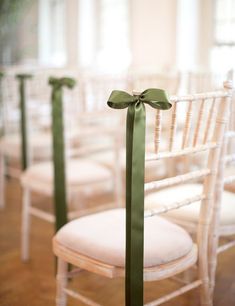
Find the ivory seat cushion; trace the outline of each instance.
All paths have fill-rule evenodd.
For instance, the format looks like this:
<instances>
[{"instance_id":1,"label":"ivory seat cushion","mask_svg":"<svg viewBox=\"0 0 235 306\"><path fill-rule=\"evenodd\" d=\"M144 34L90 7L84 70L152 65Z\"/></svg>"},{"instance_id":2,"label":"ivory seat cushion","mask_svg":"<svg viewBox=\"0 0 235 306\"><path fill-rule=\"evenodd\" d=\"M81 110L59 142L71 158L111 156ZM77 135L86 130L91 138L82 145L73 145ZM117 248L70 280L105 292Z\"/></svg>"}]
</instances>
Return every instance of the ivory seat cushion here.
<instances>
[{"instance_id":1,"label":"ivory seat cushion","mask_svg":"<svg viewBox=\"0 0 235 306\"><path fill-rule=\"evenodd\" d=\"M160 177L164 176L166 172L166 166L163 161L152 161L147 163L146 162L145 171L145 182L149 182L155 180ZM115 150L107 150L109 151L94 153L90 155L89 155L91 159L96 161L106 166L112 170L114 166L116 161L116 155L114 151ZM124 172L126 167L126 154L125 149L121 149L119 154L121 171ZM147 151L146 156L147 157L149 153Z\"/></svg>"},{"instance_id":2,"label":"ivory seat cushion","mask_svg":"<svg viewBox=\"0 0 235 306\"><path fill-rule=\"evenodd\" d=\"M177 201L181 201L188 198L198 195L202 192L202 184L182 184L182 185L164 189L160 191L156 192L150 194L145 197L145 209L152 209L158 207L165 206ZM168 212L165 215L172 218L190 222L197 223L199 218L200 207L200 203L199 201ZM235 194L224 190L221 211L220 224L223 225L235 224Z\"/></svg>"},{"instance_id":3,"label":"ivory seat cushion","mask_svg":"<svg viewBox=\"0 0 235 306\"><path fill-rule=\"evenodd\" d=\"M93 161L86 159L79 158L81 159L72 159L67 162L66 169L66 178L69 189L70 188L81 186L93 183L98 183L110 179L111 182L112 177L112 173L108 169L101 165ZM23 186L28 187L36 191L43 192L51 192L53 187L53 181L54 177L53 172L53 163L49 161L50 162L43 162L30 166L21 176L21 182Z\"/></svg>"},{"instance_id":4,"label":"ivory seat cushion","mask_svg":"<svg viewBox=\"0 0 235 306\"><path fill-rule=\"evenodd\" d=\"M51 156L51 146L52 148L51 139L51 135L48 133L34 133L36 134L31 135L29 141L30 148L32 148L32 155L34 158L38 158L42 156ZM4 154L13 158L19 158L21 153L20 151L21 149L21 140L19 134L11 134L13 135L9 135L3 136L0 140L0 149L3 153Z\"/></svg>"},{"instance_id":5,"label":"ivory seat cushion","mask_svg":"<svg viewBox=\"0 0 235 306\"><path fill-rule=\"evenodd\" d=\"M125 209L114 209L87 216L71 221L58 231L55 237L56 242L65 247L75 252L99 261L103 263L119 267L124 267L125 263ZM161 217L155 216L150 218L145 218L144 243L144 264L145 268L167 263L181 258L189 253L192 249L193 243L189 235L185 230Z\"/></svg>"}]
</instances>

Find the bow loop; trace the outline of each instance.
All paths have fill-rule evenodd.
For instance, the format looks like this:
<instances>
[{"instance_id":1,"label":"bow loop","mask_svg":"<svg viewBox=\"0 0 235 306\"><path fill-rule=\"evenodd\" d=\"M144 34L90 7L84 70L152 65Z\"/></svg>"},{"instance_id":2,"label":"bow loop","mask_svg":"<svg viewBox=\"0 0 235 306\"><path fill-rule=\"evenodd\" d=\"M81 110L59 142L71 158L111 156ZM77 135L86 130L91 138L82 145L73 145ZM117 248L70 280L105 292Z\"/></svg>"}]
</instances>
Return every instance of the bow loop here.
<instances>
[{"instance_id":1,"label":"bow loop","mask_svg":"<svg viewBox=\"0 0 235 306\"><path fill-rule=\"evenodd\" d=\"M123 91L114 90L111 94L107 103L111 108L120 109L121 109L125 108L134 103L135 104L139 102L145 103L149 104L152 108L166 110L171 108L171 104L169 100L165 91L161 89L159 89L151 88L144 91L139 95L133 95L133 96Z\"/></svg>"},{"instance_id":2,"label":"bow loop","mask_svg":"<svg viewBox=\"0 0 235 306\"><path fill-rule=\"evenodd\" d=\"M49 84L53 86L53 87L60 88L64 86L65 86L71 89L75 86L76 82L73 78L66 77L60 78L50 77L49 80Z\"/></svg>"},{"instance_id":3,"label":"bow loop","mask_svg":"<svg viewBox=\"0 0 235 306\"><path fill-rule=\"evenodd\" d=\"M0 79L4 77L5 73L4 75L4 72L0 71Z\"/></svg>"},{"instance_id":4,"label":"bow loop","mask_svg":"<svg viewBox=\"0 0 235 306\"><path fill-rule=\"evenodd\" d=\"M130 104L138 101L138 98L135 97L131 95L126 92L117 90L113 90L111 94L107 103L111 108L119 109L123 109L129 106Z\"/></svg>"}]
</instances>

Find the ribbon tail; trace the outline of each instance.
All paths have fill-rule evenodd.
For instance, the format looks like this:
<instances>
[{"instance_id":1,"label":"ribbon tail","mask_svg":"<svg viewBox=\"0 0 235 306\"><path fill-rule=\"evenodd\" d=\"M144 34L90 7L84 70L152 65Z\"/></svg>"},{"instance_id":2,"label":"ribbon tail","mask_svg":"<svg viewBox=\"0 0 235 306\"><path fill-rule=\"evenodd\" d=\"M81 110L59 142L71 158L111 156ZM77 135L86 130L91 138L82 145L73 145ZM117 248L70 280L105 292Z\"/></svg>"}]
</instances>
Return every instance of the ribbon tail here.
<instances>
[{"instance_id":1,"label":"ribbon tail","mask_svg":"<svg viewBox=\"0 0 235 306\"><path fill-rule=\"evenodd\" d=\"M63 115L62 92L62 88L54 88L52 91L52 117L53 125L52 123L53 143L53 150L54 172L54 206L56 218L56 231L60 229L64 225L67 223L66 186L64 150L64 144L63 121Z\"/></svg>"},{"instance_id":2,"label":"ribbon tail","mask_svg":"<svg viewBox=\"0 0 235 306\"><path fill-rule=\"evenodd\" d=\"M143 274L144 244L144 175L145 153L145 107L143 103L133 104L128 107L127 122L127 129L126 142L127 146L126 159L126 273L126 281L125 285L126 301L126 306L143 306Z\"/></svg>"}]
</instances>

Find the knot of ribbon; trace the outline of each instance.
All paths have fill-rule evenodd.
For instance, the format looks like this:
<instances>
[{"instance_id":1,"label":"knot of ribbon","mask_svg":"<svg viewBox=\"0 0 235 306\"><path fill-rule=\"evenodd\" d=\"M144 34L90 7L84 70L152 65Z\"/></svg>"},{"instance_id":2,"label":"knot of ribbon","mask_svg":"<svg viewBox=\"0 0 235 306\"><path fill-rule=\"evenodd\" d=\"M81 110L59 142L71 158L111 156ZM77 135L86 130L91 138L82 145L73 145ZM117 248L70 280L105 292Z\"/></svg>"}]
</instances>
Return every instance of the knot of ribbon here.
<instances>
[{"instance_id":1,"label":"knot of ribbon","mask_svg":"<svg viewBox=\"0 0 235 306\"><path fill-rule=\"evenodd\" d=\"M29 79L33 77L33 75L31 74L23 73L21 74L17 74L16 77L17 78L20 80Z\"/></svg>"},{"instance_id":2,"label":"knot of ribbon","mask_svg":"<svg viewBox=\"0 0 235 306\"><path fill-rule=\"evenodd\" d=\"M148 104L154 108L157 109L167 110L167 109L171 108L171 104L169 100L165 91L161 89L150 88L142 92L141 94L137 95L131 95L126 92L117 90L112 91L112 92L107 103L111 108L119 109L123 109L131 105L132 104L144 103Z\"/></svg>"},{"instance_id":3,"label":"knot of ribbon","mask_svg":"<svg viewBox=\"0 0 235 306\"><path fill-rule=\"evenodd\" d=\"M144 186L145 164L145 103L156 109L166 110L171 108L171 104L168 99L166 92L160 89L150 88L137 95L131 95L123 91L112 91L107 103L111 108L118 109L123 109L128 107L126 129L126 249L125 278L125 297L126 301L125 305L132 306L143 306L143 271L144 239Z\"/></svg>"},{"instance_id":4,"label":"knot of ribbon","mask_svg":"<svg viewBox=\"0 0 235 306\"><path fill-rule=\"evenodd\" d=\"M66 77L60 78L50 77L49 80L49 84L53 86L55 88L62 88L63 86L67 87L71 89L75 86L76 82L73 78Z\"/></svg>"}]
</instances>

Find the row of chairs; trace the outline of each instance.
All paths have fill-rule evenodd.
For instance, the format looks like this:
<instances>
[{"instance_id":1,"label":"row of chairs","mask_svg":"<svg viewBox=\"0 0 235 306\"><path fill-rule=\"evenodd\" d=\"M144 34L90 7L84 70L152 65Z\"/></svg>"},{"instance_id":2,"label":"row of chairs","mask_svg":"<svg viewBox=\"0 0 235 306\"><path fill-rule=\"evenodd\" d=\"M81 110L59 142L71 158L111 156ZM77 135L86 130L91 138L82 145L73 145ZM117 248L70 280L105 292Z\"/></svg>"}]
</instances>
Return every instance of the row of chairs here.
<instances>
[{"instance_id":1,"label":"row of chairs","mask_svg":"<svg viewBox=\"0 0 235 306\"><path fill-rule=\"evenodd\" d=\"M163 113L160 109L156 111L154 150L148 150L146 163L151 165L148 169L154 172L152 183L150 177L145 187L147 193L153 190L183 183L180 188L174 187L168 188L156 193L151 192L145 199L145 241L146 241L144 278L148 281L170 277L196 265L199 267L199 278L175 292L157 301L151 302L146 305L157 305L193 288L200 286L203 305L211 305L212 297L215 266L215 253L218 234L217 229L219 213L214 213L220 206L220 195L217 196L216 201L212 199L212 192L216 181L219 187L217 191L221 190L222 165L217 176L218 160L222 163L226 149L224 144L223 154L219 157L221 144L223 137L231 92L225 91L171 98L172 109ZM64 226L54 238L54 252L59 257L58 270L58 282L57 305L66 305L66 294L77 298L89 305L99 305L94 302L67 288L67 278L76 273L67 271L67 263L71 263L80 268L109 277L118 277L124 275L125 256L125 210L120 208L80 218ZM23 212L22 259L27 260L29 256L28 252L29 214L35 215L54 222L55 218L30 206L30 194L32 190L46 194L53 195L53 162L45 162L31 166L22 173L21 180L24 192L23 201ZM120 172L121 165L114 159L115 172L108 167L96 162L82 158L71 161L72 167L67 162L67 186L69 199L80 190L91 183L92 187L97 183L99 191L102 184L111 181L114 173L115 179L117 206L120 206L121 179ZM183 222L179 222L180 218L174 216L170 213L184 211L185 207L193 207L192 202L197 202L196 214L194 207L187 217L191 213L194 219L194 228L198 227L198 247L193 242L188 233L189 227ZM179 174L179 169L173 171L174 177L156 180L162 167L186 164L188 173ZM114 142L120 141L124 134L120 130L114 138ZM170 221L154 216L167 212L166 216ZM190 159L193 153L193 167L204 167L200 170L192 169ZM191 180L197 180L203 185L195 184L184 184ZM117 147L116 159L120 159L120 146ZM95 180L93 175L104 173ZM209 237L213 237L211 245L208 246ZM89 179L80 173L91 174ZM110 129L110 134L114 135L115 130ZM62 133L54 138L63 138ZM233 161L232 155L226 160ZM172 236L177 243L172 244ZM200 202L204 203L200 210ZM234 133L229 132L229 138ZM199 159L194 158L199 153ZM116 229L111 232L110 227ZM81 132L86 135L85 129ZM206 258L209 250L209 259ZM190 231L195 233L190 226ZM172 198L175 202L171 203ZM58 165L54 164L56 169Z\"/></svg>"}]
</instances>

